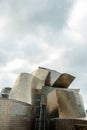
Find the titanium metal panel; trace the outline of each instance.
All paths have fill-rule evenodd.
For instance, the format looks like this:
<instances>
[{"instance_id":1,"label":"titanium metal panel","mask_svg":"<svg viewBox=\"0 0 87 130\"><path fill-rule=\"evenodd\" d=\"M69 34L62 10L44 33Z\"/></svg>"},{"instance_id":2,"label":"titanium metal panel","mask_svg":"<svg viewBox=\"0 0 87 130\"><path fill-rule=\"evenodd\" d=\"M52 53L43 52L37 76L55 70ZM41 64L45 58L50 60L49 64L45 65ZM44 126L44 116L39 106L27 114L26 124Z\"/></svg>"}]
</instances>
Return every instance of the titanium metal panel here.
<instances>
[{"instance_id":1,"label":"titanium metal panel","mask_svg":"<svg viewBox=\"0 0 87 130\"><path fill-rule=\"evenodd\" d=\"M1 94L3 98L9 98L9 94L12 88L8 87L6 87L2 89Z\"/></svg>"},{"instance_id":2,"label":"titanium metal panel","mask_svg":"<svg viewBox=\"0 0 87 130\"><path fill-rule=\"evenodd\" d=\"M65 73L64 73L60 75L57 79L52 86L52 87L61 88L68 88L69 86L75 78L75 77L69 74Z\"/></svg>"},{"instance_id":3,"label":"titanium metal panel","mask_svg":"<svg viewBox=\"0 0 87 130\"><path fill-rule=\"evenodd\" d=\"M32 89L42 89L42 87L44 84L44 82L39 79L31 74L25 73L21 73L18 77L9 95L10 98L16 100L24 102L30 104L32 104L32 98L31 100L32 93Z\"/></svg>"},{"instance_id":4,"label":"titanium metal panel","mask_svg":"<svg viewBox=\"0 0 87 130\"><path fill-rule=\"evenodd\" d=\"M86 117L86 114L83 101L82 97L77 91L68 89L56 89L57 99L59 107L59 117L62 118L79 118Z\"/></svg>"},{"instance_id":5,"label":"titanium metal panel","mask_svg":"<svg viewBox=\"0 0 87 130\"><path fill-rule=\"evenodd\" d=\"M50 77L50 71L46 69L42 68L39 67L36 71L32 72L32 76L33 75L44 82L44 87L46 85L50 85L50 80L49 75Z\"/></svg>"},{"instance_id":6,"label":"titanium metal panel","mask_svg":"<svg viewBox=\"0 0 87 130\"><path fill-rule=\"evenodd\" d=\"M48 94L47 97L47 109L49 117L50 118L57 118L55 117L64 118L75 118L86 117L86 114L83 101L78 89L74 90L76 89L66 89L59 88L55 89Z\"/></svg>"},{"instance_id":7,"label":"titanium metal panel","mask_svg":"<svg viewBox=\"0 0 87 130\"><path fill-rule=\"evenodd\" d=\"M36 70L38 71L34 71L36 72L34 73L37 78L38 76L38 78L43 80L44 78L45 84L43 85L47 86L50 86L58 88L68 88L69 86L75 78L74 76L66 73L62 73L58 72L55 70L44 68L40 67Z\"/></svg>"},{"instance_id":8,"label":"titanium metal panel","mask_svg":"<svg viewBox=\"0 0 87 130\"><path fill-rule=\"evenodd\" d=\"M4 99L0 99L0 130L31 130L32 128L33 114L33 110L31 105L21 102L14 100Z\"/></svg>"}]
</instances>

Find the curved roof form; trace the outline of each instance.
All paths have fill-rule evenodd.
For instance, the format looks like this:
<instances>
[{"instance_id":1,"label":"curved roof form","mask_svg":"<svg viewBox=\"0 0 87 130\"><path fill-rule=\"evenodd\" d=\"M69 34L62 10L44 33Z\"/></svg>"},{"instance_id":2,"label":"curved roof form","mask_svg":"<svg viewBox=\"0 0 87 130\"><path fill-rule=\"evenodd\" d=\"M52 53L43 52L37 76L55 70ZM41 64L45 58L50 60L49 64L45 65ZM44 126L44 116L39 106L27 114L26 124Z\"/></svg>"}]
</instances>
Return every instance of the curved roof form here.
<instances>
[{"instance_id":1,"label":"curved roof form","mask_svg":"<svg viewBox=\"0 0 87 130\"><path fill-rule=\"evenodd\" d=\"M68 88L69 86L75 78L75 77L67 73L62 73L58 72L55 70L45 68L39 67L37 70L32 73L32 74L41 80L43 80L45 85L45 86L49 86L61 88Z\"/></svg>"}]
</instances>

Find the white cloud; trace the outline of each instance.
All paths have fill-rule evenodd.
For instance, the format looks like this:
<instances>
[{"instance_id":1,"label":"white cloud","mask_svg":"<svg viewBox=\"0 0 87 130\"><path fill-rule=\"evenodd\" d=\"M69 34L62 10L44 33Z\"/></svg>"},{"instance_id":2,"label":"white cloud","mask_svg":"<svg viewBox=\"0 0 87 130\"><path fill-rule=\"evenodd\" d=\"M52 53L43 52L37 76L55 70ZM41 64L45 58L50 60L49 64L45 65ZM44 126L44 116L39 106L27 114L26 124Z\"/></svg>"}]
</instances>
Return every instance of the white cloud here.
<instances>
[{"instance_id":1,"label":"white cloud","mask_svg":"<svg viewBox=\"0 0 87 130\"><path fill-rule=\"evenodd\" d=\"M10 71L14 71L15 69L19 69L20 68L24 65L25 61L22 59L15 59L7 63L6 68L5 66L4 70L9 72Z\"/></svg>"},{"instance_id":2,"label":"white cloud","mask_svg":"<svg viewBox=\"0 0 87 130\"><path fill-rule=\"evenodd\" d=\"M7 16L2 16L1 14L0 19L0 41L1 41L6 37L7 37L8 34L6 34L7 30L7 25L8 27L9 20Z\"/></svg>"},{"instance_id":3,"label":"white cloud","mask_svg":"<svg viewBox=\"0 0 87 130\"><path fill-rule=\"evenodd\" d=\"M87 104L84 104L85 109L87 110Z\"/></svg>"},{"instance_id":4,"label":"white cloud","mask_svg":"<svg viewBox=\"0 0 87 130\"><path fill-rule=\"evenodd\" d=\"M0 32L2 32L6 26L7 24L7 19L5 17L1 16L0 19Z\"/></svg>"},{"instance_id":5,"label":"white cloud","mask_svg":"<svg viewBox=\"0 0 87 130\"><path fill-rule=\"evenodd\" d=\"M72 11L70 12L70 16L68 22L68 24L71 29L72 30L78 34L81 36L79 37L83 37L83 41L86 40L84 38L86 38L87 41L87 34L86 36L87 32L87 25L86 27L87 19L87 1L86 0L82 1L84 0L77 0L75 6L74 6Z\"/></svg>"}]
</instances>

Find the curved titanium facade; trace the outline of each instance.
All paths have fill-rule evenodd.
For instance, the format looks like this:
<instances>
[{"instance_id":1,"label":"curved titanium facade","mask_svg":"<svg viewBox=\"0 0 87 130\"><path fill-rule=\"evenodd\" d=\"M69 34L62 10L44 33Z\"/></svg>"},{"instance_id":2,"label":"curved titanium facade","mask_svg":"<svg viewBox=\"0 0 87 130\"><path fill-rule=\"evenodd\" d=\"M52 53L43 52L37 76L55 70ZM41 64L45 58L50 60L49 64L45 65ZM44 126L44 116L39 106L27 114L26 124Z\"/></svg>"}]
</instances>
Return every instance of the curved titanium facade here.
<instances>
[{"instance_id":1,"label":"curved titanium facade","mask_svg":"<svg viewBox=\"0 0 87 130\"><path fill-rule=\"evenodd\" d=\"M31 100L32 93L32 89L42 89L42 87L44 84L44 82L39 79L31 74L25 73L21 73L18 77L9 95L10 98L16 100L24 102L30 104L32 104L32 98Z\"/></svg>"},{"instance_id":2,"label":"curved titanium facade","mask_svg":"<svg viewBox=\"0 0 87 130\"><path fill-rule=\"evenodd\" d=\"M10 87L6 87L2 89L1 94L3 98L9 98L9 94L11 90L11 88Z\"/></svg>"},{"instance_id":3,"label":"curved titanium facade","mask_svg":"<svg viewBox=\"0 0 87 130\"><path fill-rule=\"evenodd\" d=\"M25 73L21 73L17 78L13 87L9 95L9 98L12 99L16 100L30 104L31 104L31 85L30 87L31 74Z\"/></svg>"},{"instance_id":4,"label":"curved titanium facade","mask_svg":"<svg viewBox=\"0 0 87 130\"><path fill-rule=\"evenodd\" d=\"M64 89L58 88L56 89L55 89L48 94L47 97L47 108L48 114L50 118L57 118L55 117L64 118L79 118L86 117L86 114L82 98L80 94L79 95L79 90L77 89L78 90L72 89Z\"/></svg>"},{"instance_id":5,"label":"curved titanium facade","mask_svg":"<svg viewBox=\"0 0 87 130\"><path fill-rule=\"evenodd\" d=\"M39 67L37 70L32 73L32 74L41 80L45 81L44 82L45 87L46 86L50 86L58 88L68 88L69 86L75 78L75 77L67 73L60 73L54 70L45 68Z\"/></svg>"},{"instance_id":6,"label":"curved titanium facade","mask_svg":"<svg viewBox=\"0 0 87 130\"><path fill-rule=\"evenodd\" d=\"M20 101L5 99L0 99L0 130L31 130L32 128L33 115L32 106L26 103L20 102Z\"/></svg>"}]
</instances>

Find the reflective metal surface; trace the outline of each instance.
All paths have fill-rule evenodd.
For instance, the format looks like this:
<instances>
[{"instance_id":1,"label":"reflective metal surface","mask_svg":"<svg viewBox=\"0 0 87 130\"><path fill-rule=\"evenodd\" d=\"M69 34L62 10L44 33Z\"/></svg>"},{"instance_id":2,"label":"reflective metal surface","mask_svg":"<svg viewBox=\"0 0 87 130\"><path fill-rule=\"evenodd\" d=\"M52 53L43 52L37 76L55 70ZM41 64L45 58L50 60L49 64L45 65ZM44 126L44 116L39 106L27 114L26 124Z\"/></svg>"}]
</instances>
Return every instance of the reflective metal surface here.
<instances>
[{"instance_id":1,"label":"reflective metal surface","mask_svg":"<svg viewBox=\"0 0 87 130\"><path fill-rule=\"evenodd\" d=\"M85 117L86 117L86 115L81 95L79 93L79 89L67 89L72 82L75 78L75 77L69 74L65 73L60 73L54 70L49 69L40 67L38 69L31 74L27 73L21 73L18 77L11 91L10 92L9 96L11 100L4 99L0 100L0 116L1 120L0 125L1 130L46 130L47 126L49 126L49 122L51 118L52 119L50 125L50 130L59 130L57 129L64 130L71 130L71 129L72 124L76 123L81 123L80 118ZM71 126L67 126L70 122ZM30 105L29 104L33 104L33 107ZM55 118L59 119L57 120L53 119ZM34 126L32 129L32 123L33 125ZM34 124L31 122L33 122L34 119ZM79 121L77 121L78 119L79 117ZM87 124L87 119L86 122Z\"/></svg>"},{"instance_id":2,"label":"reflective metal surface","mask_svg":"<svg viewBox=\"0 0 87 130\"><path fill-rule=\"evenodd\" d=\"M79 95L79 90L77 89L78 90L72 89L64 89L59 88L55 89L48 94L47 97L47 110L51 119L52 118L58 117L61 118L75 118L86 117L86 114L82 98L80 94Z\"/></svg>"},{"instance_id":3,"label":"reflective metal surface","mask_svg":"<svg viewBox=\"0 0 87 130\"><path fill-rule=\"evenodd\" d=\"M50 76L49 78L50 74L50 71L44 68L39 67L36 71L32 72L32 75L36 76L36 77L44 82L44 87L46 85L50 85Z\"/></svg>"},{"instance_id":4,"label":"reflective metal surface","mask_svg":"<svg viewBox=\"0 0 87 130\"><path fill-rule=\"evenodd\" d=\"M31 130L32 128L33 114L33 110L31 105L21 102L14 100L4 99L0 99L0 130Z\"/></svg>"},{"instance_id":5,"label":"reflective metal surface","mask_svg":"<svg viewBox=\"0 0 87 130\"><path fill-rule=\"evenodd\" d=\"M18 77L9 95L10 95L10 98L13 99L24 102L30 104L32 104L32 98L31 100L32 93L32 89L42 89L43 84L44 86L44 81L41 80L31 74L27 73L21 73Z\"/></svg>"},{"instance_id":6,"label":"reflective metal surface","mask_svg":"<svg viewBox=\"0 0 87 130\"><path fill-rule=\"evenodd\" d=\"M86 117L86 114L83 101L82 96L78 93L79 92L71 89L56 89L58 103L59 105L59 117L62 118L79 118Z\"/></svg>"},{"instance_id":7,"label":"reflective metal surface","mask_svg":"<svg viewBox=\"0 0 87 130\"><path fill-rule=\"evenodd\" d=\"M41 80L45 81L44 82L44 86L50 86L60 88L68 88L69 86L75 78L74 76L70 75L71 74L57 72L56 70L49 69L41 67L40 66L37 70L32 73L32 74Z\"/></svg>"},{"instance_id":8,"label":"reflective metal surface","mask_svg":"<svg viewBox=\"0 0 87 130\"><path fill-rule=\"evenodd\" d=\"M27 103L29 103L30 105L31 101L31 89L30 82L31 74L25 73L21 73L17 78L11 91L9 95L11 99L12 99L20 101Z\"/></svg>"},{"instance_id":9,"label":"reflective metal surface","mask_svg":"<svg viewBox=\"0 0 87 130\"><path fill-rule=\"evenodd\" d=\"M59 76L59 77L52 86L52 87L61 88L68 88L69 86L75 78L75 77L69 74L64 73Z\"/></svg>"},{"instance_id":10,"label":"reflective metal surface","mask_svg":"<svg viewBox=\"0 0 87 130\"><path fill-rule=\"evenodd\" d=\"M3 88L1 92L2 98L9 98L9 94L11 90L11 88L10 87L6 87L4 88Z\"/></svg>"}]
</instances>

